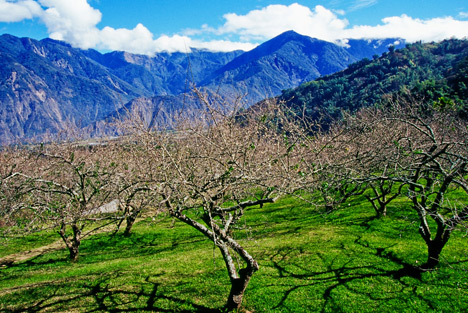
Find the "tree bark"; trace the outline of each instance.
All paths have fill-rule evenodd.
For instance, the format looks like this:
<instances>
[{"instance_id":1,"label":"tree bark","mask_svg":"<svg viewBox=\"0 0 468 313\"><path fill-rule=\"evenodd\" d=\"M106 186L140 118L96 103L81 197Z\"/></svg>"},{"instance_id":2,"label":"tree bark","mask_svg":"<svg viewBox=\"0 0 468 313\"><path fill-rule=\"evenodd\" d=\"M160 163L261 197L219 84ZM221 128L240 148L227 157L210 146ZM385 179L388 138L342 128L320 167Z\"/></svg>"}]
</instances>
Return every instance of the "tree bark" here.
<instances>
[{"instance_id":1,"label":"tree bark","mask_svg":"<svg viewBox=\"0 0 468 313\"><path fill-rule=\"evenodd\" d=\"M378 217L384 216L384 218L387 214L387 208L386 204L381 204L379 215L381 215Z\"/></svg>"},{"instance_id":2,"label":"tree bark","mask_svg":"<svg viewBox=\"0 0 468 313\"><path fill-rule=\"evenodd\" d=\"M78 260L79 254L79 248L81 241L81 231L77 224L72 224L73 237L70 241L70 239L66 234L66 224L62 224L59 234L65 243L66 246L69 251L69 255L70 259L71 262L75 262Z\"/></svg>"},{"instance_id":3,"label":"tree bark","mask_svg":"<svg viewBox=\"0 0 468 313\"><path fill-rule=\"evenodd\" d=\"M125 230L123 234L125 237L129 237L131 235L131 231L134 224L136 220L136 216L138 215L132 215L134 214L130 215L126 218L126 226Z\"/></svg>"},{"instance_id":4,"label":"tree bark","mask_svg":"<svg viewBox=\"0 0 468 313\"><path fill-rule=\"evenodd\" d=\"M225 307L227 311L232 311L240 308L243 298L244 293L254 272L259 269L258 263L243 247L216 224L211 222L211 220L206 221L211 224L211 229L203 225L181 213L172 209L168 203L171 215L183 222L193 227L198 230L215 243L222 253L229 274L231 285L231 290ZM246 267L238 271L230 254L229 248L241 257L246 263Z\"/></svg>"},{"instance_id":5,"label":"tree bark","mask_svg":"<svg viewBox=\"0 0 468 313\"><path fill-rule=\"evenodd\" d=\"M231 288L226 307L227 311L232 311L240 308L241 306L244 294L245 291L255 270L248 266L248 267L240 270L238 278L231 279Z\"/></svg>"},{"instance_id":6,"label":"tree bark","mask_svg":"<svg viewBox=\"0 0 468 313\"><path fill-rule=\"evenodd\" d=\"M444 246L444 243L435 241L434 241L427 245L428 249L428 257L427 262L423 265L423 269L429 269L427 270L433 269L439 264L440 260L440 255L442 250Z\"/></svg>"},{"instance_id":7,"label":"tree bark","mask_svg":"<svg viewBox=\"0 0 468 313\"><path fill-rule=\"evenodd\" d=\"M237 271L235 264L230 254L229 249L227 243L220 238L217 238L217 245L220 250L222 254L229 274L231 285L230 293L227 300L225 307L227 311L232 311L240 308L243 300L244 293L254 272L258 269L258 265L256 261L252 259L247 265L246 268Z\"/></svg>"},{"instance_id":8,"label":"tree bark","mask_svg":"<svg viewBox=\"0 0 468 313\"><path fill-rule=\"evenodd\" d=\"M79 252L79 243L78 245L74 245L70 247L69 246L70 261L74 263L75 262L78 260Z\"/></svg>"},{"instance_id":9,"label":"tree bark","mask_svg":"<svg viewBox=\"0 0 468 313\"><path fill-rule=\"evenodd\" d=\"M439 264L440 260L440 255L445 245L448 241L451 235L453 228L447 226L440 221L439 220L437 227L437 233L434 239L430 240L425 240L428 248L428 257L427 261L423 266L424 269L433 269Z\"/></svg>"}]
</instances>

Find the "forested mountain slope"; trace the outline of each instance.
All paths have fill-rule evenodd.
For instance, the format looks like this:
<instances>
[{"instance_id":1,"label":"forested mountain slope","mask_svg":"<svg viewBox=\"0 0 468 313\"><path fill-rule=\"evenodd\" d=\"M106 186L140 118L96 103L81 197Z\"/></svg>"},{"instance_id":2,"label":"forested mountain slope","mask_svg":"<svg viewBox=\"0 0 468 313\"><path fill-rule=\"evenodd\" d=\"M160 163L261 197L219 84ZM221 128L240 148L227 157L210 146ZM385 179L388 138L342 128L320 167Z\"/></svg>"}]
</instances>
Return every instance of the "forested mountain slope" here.
<instances>
[{"instance_id":1,"label":"forested mountain slope","mask_svg":"<svg viewBox=\"0 0 468 313\"><path fill-rule=\"evenodd\" d=\"M304 112L307 116L317 118L322 112L337 118L343 110L352 112L364 106L380 105L395 98L402 98L406 101L420 100L432 102L441 106L456 106L461 113L466 114L468 107L468 41L452 39L437 43L419 43L409 44L403 49L391 49L380 57L376 57L372 60L364 59L349 66L346 70L305 83L295 89L285 90L279 98L298 112Z\"/></svg>"}]
</instances>

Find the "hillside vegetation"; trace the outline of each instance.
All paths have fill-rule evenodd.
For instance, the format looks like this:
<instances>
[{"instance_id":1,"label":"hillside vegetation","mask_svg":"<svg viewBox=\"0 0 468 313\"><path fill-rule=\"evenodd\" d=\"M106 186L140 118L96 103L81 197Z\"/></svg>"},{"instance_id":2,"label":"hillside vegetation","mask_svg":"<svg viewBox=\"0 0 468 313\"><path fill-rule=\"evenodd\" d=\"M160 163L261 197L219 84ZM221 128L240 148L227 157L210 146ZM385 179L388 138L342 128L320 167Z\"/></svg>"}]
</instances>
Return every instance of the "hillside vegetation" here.
<instances>
[{"instance_id":1,"label":"hillside vegetation","mask_svg":"<svg viewBox=\"0 0 468 313\"><path fill-rule=\"evenodd\" d=\"M468 41L452 39L436 43L417 43L409 44L403 49L391 49L380 57L376 55L373 60L366 58L349 66L346 70L305 83L295 89L285 90L279 98L300 113L304 112L308 116L316 118L321 114L326 113L334 117L339 117L343 111L354 112L363 107L384 105L396 98L409 98L430 103L435 102L443 106L449 105L455 107L466 116L468 109Z\"/></svg>"}]
</instances>

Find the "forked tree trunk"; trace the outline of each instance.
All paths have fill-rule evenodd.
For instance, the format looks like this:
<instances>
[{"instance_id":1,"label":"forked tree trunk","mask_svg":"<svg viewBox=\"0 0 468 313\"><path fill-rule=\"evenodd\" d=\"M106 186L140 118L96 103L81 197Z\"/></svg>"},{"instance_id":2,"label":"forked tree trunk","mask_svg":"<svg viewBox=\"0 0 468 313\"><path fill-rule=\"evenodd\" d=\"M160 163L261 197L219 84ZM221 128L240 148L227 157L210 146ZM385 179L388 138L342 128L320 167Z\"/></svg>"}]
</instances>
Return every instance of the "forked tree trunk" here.
<instances>
[{"instance_id":1,"label":"forked tree trunk","mask_svg":"<svg viewBox=\"0 0 468 313\"><path fill-rule=\"evenodd\" d=\"M419 229L420 234L425 241L428 249L428 255L427 262L421 268L429 270L434 268L439 264L440 260L440 256L441 252L445 245L448 241L452 233L453 227L450 227L441 221L440 219L436 220L437 227L436 230L436 234L432 240L431 235L430 229L424 214L420 214L421 221L421 225Z\"/></svg>"},{"instance_id":2,"label":"forked tree trunk","mask_svg":"<svg viewBox=\"0 0 468 313\"><path fill-rule=\"evenodd\" d=\"M249 267L239 270L239 277L237 278L231 279L231 288L226 307L227 311L232 311L240 308L242 303L243 297L246 289L255 270Z\"/></svg>"},{"instance_id":3,"label":"forked tree trunk","mask_svg":"<svg viewBox=\"0 0 468 313\"><path fill-rule=\"evenodd\" d=\"M167 204L170 209L171 215L183 222L195 228L215 243L215 244L220 250L224 259L231 283L231 290L225 307L227 311L232 311L240 308L243 299L244 293L253 274L253 273L259 269L258 263L256 261L244 248L215 223L211 223L211 229L186 216L177 211L172 210L169 204ZM230 249L238 255L247 263L246 267L238 271L237 271L235 263L230 254ZM210 223L210 219L206 222Z\"/></svg>"},{"instance_id":4,"label":"forked tree trunk","mask_svg":"<svg viewBox=\"0 0 468 313\"><path fill-rule=\"evenodd\" d=\"M64 242L69 252L70 261L75 262L78 260L79 254L79 247L81 243L81 230L75 222L74 224L72 224L73 237L71 240L66 234L66 224L62 224L59 234Z\"/></svg>"},{"instance_id":5,"label":"forked tree trunk","mask_svg":"<svg viewBox=\"0 0 468 313\"><path fill-rule=\"evenodd\" d=\"M247 251L231 238L230 236L228 241L226 235L222 233L223 238L217 237L216 244L220 250L226 265L230 279L231 287L227 302L225 307L227 311L232 311L240 308L242 303L243 297L246 289L254 272L259 269L258 263L253 258L248 255ZM247 263L246 267L238 271L234 262L230 254L229 245L236 250L242 249L242 253L237 253L241 255L244 254L243 260ZM250 257L245 258L245 254Z\"/></svg>"},{"instance_id":6,"label":"forked tree trunk","mask_svg":"<svg viewBox=\"0 0 468 313\"><path fill-rule=\"evenodd\" d=\"M387 214L387 207L384 203L384 205L382 205L379 214L380 212L380 216L386 216Z\"/></svg>"},{"instance_id":7,"label":"forked tree trunk","mask_svg":"<svg viewBox=\"0 0 468 313\"><path fill-rule=\"evenodd\" d=\"M427 262L423 265L423 269L433 269L439 264L440 260L440 255L443 248L444 244L440 242L433 242L429 244L428 245L428 255Z\"/></svg>"},{"instance_id":8,"label":"forked tree trunk","mask_svg":"<svg viewBox=\"0 0 468 313\"><path fill-rule=\"evenodd\" d=\"M376 213L376 218L380 218L387 215L387 208L388 204L398 197L401 193L402 188L404 184L400 184L397 192L392 195L392 188L393 184L389 183L390 185L385 186L385 181L379 181L377 186L371 184L370 188L371 188L373 192L373 196L369 195L365 195L365 197L372 205Z\"/></svg>"},{"instance_id":9,"label":"forked tree trunk","mask_svg":"<svg viewBox=\"0 0 468 313\"><path fill-rule=\"evenodd\" d=\"M378 211L379 217L386 216L387 212L387 201L386 194L384 194L382 195L382 199L383 200L379 201L379 213Z\"/></svg>"},{"instance_id":10,"label":"forked tree trunk","mask_svg":"<svg viewBox=\"0 0 468 313\"><path fill-rule=\"evenodd\" d=\"M440 260L440 255L445 245L448 241L452 232L452 228L449 228L445 225L439 225L437 229L437 233L434 239L426 242L428 249L428 255L427 262L423 265L423 269L433 269L439 264Z\"/></svg>"},{"instance_id":11,"label":"forked tree trunk","mask_svg":"<svg viewBox=\"0 0 468 313\"><path fill-rule=\"evenodd\" d=\"M75 244L70 247L69 246L70 261L72 262L76 262L78 260L79 252L79 244Z\"/></svg>"}]
</instances>

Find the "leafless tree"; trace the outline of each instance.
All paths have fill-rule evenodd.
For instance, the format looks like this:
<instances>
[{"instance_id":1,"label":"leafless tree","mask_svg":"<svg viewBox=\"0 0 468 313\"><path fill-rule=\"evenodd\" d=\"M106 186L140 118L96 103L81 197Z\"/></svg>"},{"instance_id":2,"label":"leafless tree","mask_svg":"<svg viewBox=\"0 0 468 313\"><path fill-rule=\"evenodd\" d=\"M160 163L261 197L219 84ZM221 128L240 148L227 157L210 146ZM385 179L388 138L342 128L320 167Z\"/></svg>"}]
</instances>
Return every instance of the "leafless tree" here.
<instances>
[{"instance_id":1,"label":"leafless tree","mask_svg":"<svg viewBox=\"0 0 468 313\"><path fill-rule=\"evenodd\" d=\"M359 151L347 154L354 166L357 180L369 182L375 193L370 199L378 202L381 206L378 210L384 213L386 205L406 186L408 190L407 195L419 219L419 232L427 245L428 259L422 268L431 269L438 265L441 252L454 230L461 225L465 225L468 212L468 204L463 199L468 193L467 172L468 156L468 131L465 120L459 117L456 112L448 109L438 110L430 105L415 103L393 103L392 107L386 110L366 109L348 122L356 147L361 147ZM398 185L398 192L389 197L394 183Z\"/></svg>"},{"instance_id":2,"label":"leafless tree","mask_svg":"<svg viewBox=\"0 0 468 313\"><path fill-rule=\"evenodd\" d=\"M360 146L354 134L350 131L349 126L340 121L335 121L332 126L323 131L321 131L319 126L312 125L312 131L307 130L309 124L305 121L298 124L304 129L294 131L300 136L305 139L301 140L306 147L300 154L304 160L304 170L308 175L303 180L300 188L309 192L312 196L312 202L322 204L327 212L337 209L342 204L346 202L350 197L361 195L366 190L367 182L360 180L362 172L356 165L356 161L361 158L358 155L360 150Z\"/></svg>"},{"instance_id":3,"label":"leafless tree","mask_svg":"<svg viewBox=\"0 0 468 313\"><path fill-rule=\"evenodd\" d=\"M239 309L244 293L252 276L259 268L257 261L235 237L235 231L240 227L239 222L247 209L273 202L289 184L288 176L292 171L297 172L291 164L298 161L296 156L290 151L282 133L271 125L278 125L278 115L272 112L272 107L244 115L234 106L227 107L196 91L204 106L197 117L181 121L176 129L171 131L138 132L135 142L144 142L151 148L146 157L151 160L152 191L157 203L172 216L199 231L213 242L219 249L223 257L231 283L231 288L226 305L227 310ZM243 265L238 268L236 259Z\"/></svg>"},{"instance_id":4,"label":"leafless tree","mask_svg":"<svg viewBox=\"0 0 468 313\"><path fill-rule=\"evenodd\" d=\"M374 209L377 218L387 215L387 208L390 203L401 195L404 184L398 183L394 181L386 179L371 180L367 185L369 192L364 194L365 198L369 201Z\"/></svg>"},{"instance_id":5,"label":"leafless tree","mask_svg":"<svg viewBox=\"0 0 468 313\"><path fill-rule=\"evenodd\" d=\"M24 210L24 201L28 194L31 188L31 180L20 175L28 158L29 153L23 149L14 146L10 147L4 147L0 152L0 228L2 228L2 234L15 233L17 230L26 229L34 224L32 219L24 218L30 214Z\"/></svg>"},{"instance_id":6,"label":"leafless tree","mask_svg":"<svg viewBox=\"0 0 468 313\"><path fill-rule=\"evenodd\" d=\"M12 175L10 182L21 181L28 181L28 192L22 194L17 217L28 215L26 219L35 229L55 228L69 251L71 261L77 261L79 254L79 248L82 240L91 233L118 219L118 204L115 200L116 196L115 187L113 183L119 168L118 164L114 161L118 153L113 144L95 145L85 142L63 143L57 143L30 147L22 150L28 153L28 157L24 158L20 169Z\"/></svg>"},{"instance_id":7,"label":"leafless tree","mask_svg":"<svg viewBox=\"0 0 468 313\"><path fill-rule=\"evenodd\" d=\"M173 116L168 112L164 112L164 117L172 122L164 125L158 117L148 118L147 112L140 107L135 106L125 112L126 114L113 122L111 128L117 129L120 135L117 141L120 148L120 161L123 165L115 180L117 195L125 217L118 224L117 231L125 220L124 236L130 236L134 223L145 211L149 211L153 214L158 214L161 199L160 194L160 187L167 174L164 170L164 158L161 154L162 148L174 134L172 121L177 120L177 116ZM179 115L177 111L172 114Z\"/></svg>"}]
</instances>

